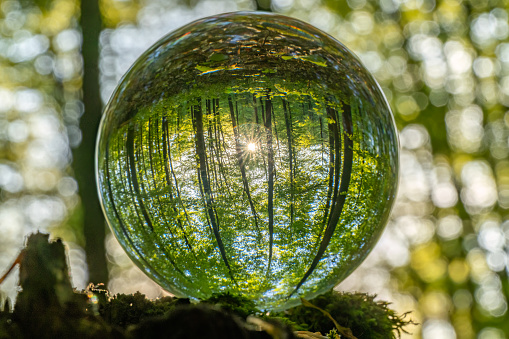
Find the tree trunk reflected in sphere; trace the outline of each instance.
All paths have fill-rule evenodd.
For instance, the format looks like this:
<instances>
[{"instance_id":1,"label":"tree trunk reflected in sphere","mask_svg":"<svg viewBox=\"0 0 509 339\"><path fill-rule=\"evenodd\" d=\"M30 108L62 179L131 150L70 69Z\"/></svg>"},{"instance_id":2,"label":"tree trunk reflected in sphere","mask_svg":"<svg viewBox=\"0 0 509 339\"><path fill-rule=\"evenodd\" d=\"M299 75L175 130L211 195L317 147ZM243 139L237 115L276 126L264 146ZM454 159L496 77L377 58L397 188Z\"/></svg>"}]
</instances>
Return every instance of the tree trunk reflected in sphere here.
<instances>
[{"instance_id":1,"label":"tree trunk reflected in sphere","mask_svg":"<svg viewBox=\"0 0 509 339\"><path fill-rule=\"evenodd\" d=\"M115 235L134 262L165 289L179 296L206 298L217 292L229 291L249 296L263 309L283 309L299 303L299 296L311 298L330 289L351 273L367 255L381 234L391 208L397 185L398 149L395 125L389 108L376 82L349 50L326 34L297 20L277 15L241 12L202 19L169 34L140 57L118 86L105 110L98 142L97 167L98 183L105 214Z\"/></svg>"}]
</instances>

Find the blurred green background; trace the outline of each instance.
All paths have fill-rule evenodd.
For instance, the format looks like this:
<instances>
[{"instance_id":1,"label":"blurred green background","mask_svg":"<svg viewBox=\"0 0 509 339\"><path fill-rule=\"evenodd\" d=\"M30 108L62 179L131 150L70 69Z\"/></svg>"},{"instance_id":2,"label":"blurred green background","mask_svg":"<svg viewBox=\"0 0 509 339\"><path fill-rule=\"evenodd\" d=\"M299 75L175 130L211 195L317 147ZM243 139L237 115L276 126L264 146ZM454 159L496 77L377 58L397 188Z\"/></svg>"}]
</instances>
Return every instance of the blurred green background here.
<instances>
[{"instance_id":1,"label":"blurred green background","mask_svg":"<svg viewBox=\"0 0 509 339\"><path fill-rule=\"evenodd\" d=\"M64 239L69 250L73 284L81 290L90 282L104 282L113 293L141 291L151 298L165 293L135 268L106 228L96 197L93 156L96 131L102 108L121 76L142 52L167 32L200 17L237 10L270 10L304 20L332 35L355 52L380 83L393 109L400 134L401 152L400 182L397 202L383 237L368 259L337 289L368 291L391 303L398 312L413 311L410 317L421 324L409 329L412 333L404 338L445 339L509 339L509 320L507 300L509 293L509 49L509 0L124 0L0 0L0 272L8 268L21 248L27 234L39 230ZM1 298L15 299L17 276L14 272L0 287Z\"/></svg>"}]
</instances>

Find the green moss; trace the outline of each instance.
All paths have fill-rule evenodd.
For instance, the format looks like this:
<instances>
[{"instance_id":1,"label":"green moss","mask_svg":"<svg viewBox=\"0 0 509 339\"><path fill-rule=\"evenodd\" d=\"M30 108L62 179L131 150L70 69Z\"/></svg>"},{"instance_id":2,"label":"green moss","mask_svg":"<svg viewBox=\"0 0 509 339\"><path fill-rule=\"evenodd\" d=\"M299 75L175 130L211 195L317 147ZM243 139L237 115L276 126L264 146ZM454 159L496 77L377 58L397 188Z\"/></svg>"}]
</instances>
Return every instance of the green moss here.
<instances>
[{"instance_id":1,"label":"green moss","mask_svg":"<svg viewBox=\"0 0 509 339\"><path fill-rule=\"evenodd\" d=\"M144 320L153 317L161 316L167 313L177 305L189 305L189 299L176 298L170 297L159 298L154 300L147 299L143 294L138 292L128 295L124 294L119 294L109 299L100 307L99 316L111 325L126 328L130 325L138 324Z\"/></svg>"},{"instance_id":2,"label":"green moss","mask_svg":"<svg viewBox=\"0 0 509 339\"><path fill-rule=\"evenodd\" d=\"M407 314L399 315L388 307L389 303L382 301L375 301L375 296L363 293L352 293L331 291L312 300L311 303L322 310L329 313L333 319L343 327L350 329L356 338L383 339L394 338L398 337L403 332L407 333L406 327L414 323L410 320L405 320ZM296 324L301 328L305 328L311 332L330 333L330 331L335 329L334 323L330 319L317 309L304 306L299 306L279 314L273 316L285 317Z\"/></svg>"},{"instance_id":3,"label":"green moss","mask_svg":"<svg viewBox=\"0 0 509 339\"><path fill-rule=\"evenodd\" d=\"M231 339L247 338L271 339L295 338L293 331L304 331L319 332L336 339L335 328L346 338L365 338L380 339L395 338L401 331L406 332L406 326L413 323L388 308L388 303L374 300L374 296L358 293L329 292L314 299L308 306L299 306L280 313L262 314L255 306L254 302L242 296L233 295L229 293L217 294L197 305L190 304L189 299L166 297L150 300L138 292L132 295L120 294L111 297L106 289L92 285L85 291L72 291L62 241L48 242L48 235L38 233L30 236L19 260L21 267L20 283L23 290L19 295L13 312L2 303L0 311L0 338L53 338L57 337L102 338L146 338L162 333L170 338L192 338L199 337ZM352 336L344 336L345 329L347 334L351 330ZM336 327L328 314L337 322ZM257 324L256 329L247 322ZM249 318L253 314L256 321Z\"/></svg>"},{"instance_id":4,"label":"green moss","mask_svg":"<svg viewBox=\"0 0 509 339\"><path fill-rule=\"evenodd\" d=\"M259 314L260 312L256 307L253 301L243 296L237 296L227 292L222 294L214 294L209 298L205 300L202 300L202 303L213 305L222 309L228 312L236 315L244 319L253 314Z\"/></svg>"}]
</instances>

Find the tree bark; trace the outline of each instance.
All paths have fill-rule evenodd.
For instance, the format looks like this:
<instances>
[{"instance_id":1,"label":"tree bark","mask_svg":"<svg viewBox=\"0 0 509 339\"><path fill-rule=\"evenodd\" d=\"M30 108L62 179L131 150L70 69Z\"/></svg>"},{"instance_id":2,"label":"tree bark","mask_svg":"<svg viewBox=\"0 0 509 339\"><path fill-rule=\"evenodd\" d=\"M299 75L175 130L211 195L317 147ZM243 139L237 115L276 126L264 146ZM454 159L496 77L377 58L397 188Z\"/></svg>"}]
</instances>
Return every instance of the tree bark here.
<instances>
[{"instance_id":1,"label":"tree bark","mask_svg":"<svg viewBox=\"0 0 509 339\"><path fill-rule=\"evenodd\" d=\"M99 37L102 25L98 0L82 0L81 5L81 23L83 39L82 54L84 66L83 73L83 101L85 108L85 112L80 121L80 126L82 133L82 142L73 152L73 165L75 176L78 182L82 205L86 256L89 274L89 281L95 283L108 283L108 273L106 261L104 239L105 241L105 222L98 198L95 180L94 162L96 135L100 120L102 107L99 89L99 71L98 67L99 53Z\"/></svg>"}]
</instances>

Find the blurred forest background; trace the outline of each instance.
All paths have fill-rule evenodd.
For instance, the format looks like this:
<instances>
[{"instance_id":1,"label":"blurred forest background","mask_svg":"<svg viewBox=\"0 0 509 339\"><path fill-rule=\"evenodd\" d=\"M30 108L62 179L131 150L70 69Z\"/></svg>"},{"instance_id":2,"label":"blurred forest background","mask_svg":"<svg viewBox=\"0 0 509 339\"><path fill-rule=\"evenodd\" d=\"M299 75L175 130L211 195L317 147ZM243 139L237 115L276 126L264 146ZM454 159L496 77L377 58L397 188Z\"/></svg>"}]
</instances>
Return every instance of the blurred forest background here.
<instances>
[{"instance_id":1,"label":"blurred forest background","mask_svg":"<svg viewBox=\"0 0 509 339\"><path fill-rule=\"evenodd\" d=\"M74 286L82 290L90 282L105 282L112 293L141 291L151 298L164 293L133 265L106 228L96 197L93 158L96 131L102 108L121 76L143 51L169 31L200 17L238 10L270 10L304 20L332 35L355 52L380 83L393 109L400 134L401 162L398 199L389 224L380 242L364 264L337 289L360 290L378 294L380 299L391 301L398 312L413 311L411 317L422 325L409 329L414 333L406 337L430 339L509 339L509 218L509 0L149 0L20 0L0 0L0 272L8 268L23 245L25 235L41 229L63 239L68 247ZM15 299L17 276L15 272L0 287L1 298Z\"/></svg>"}]
</instances>

